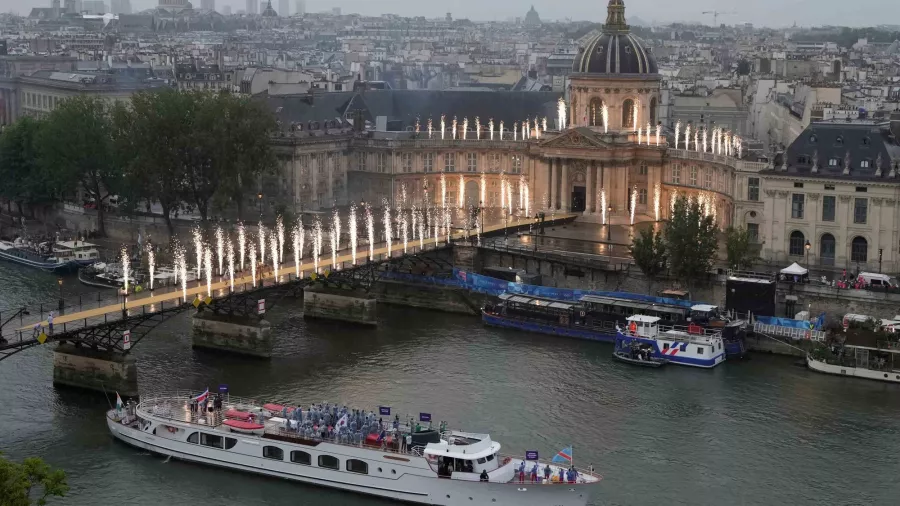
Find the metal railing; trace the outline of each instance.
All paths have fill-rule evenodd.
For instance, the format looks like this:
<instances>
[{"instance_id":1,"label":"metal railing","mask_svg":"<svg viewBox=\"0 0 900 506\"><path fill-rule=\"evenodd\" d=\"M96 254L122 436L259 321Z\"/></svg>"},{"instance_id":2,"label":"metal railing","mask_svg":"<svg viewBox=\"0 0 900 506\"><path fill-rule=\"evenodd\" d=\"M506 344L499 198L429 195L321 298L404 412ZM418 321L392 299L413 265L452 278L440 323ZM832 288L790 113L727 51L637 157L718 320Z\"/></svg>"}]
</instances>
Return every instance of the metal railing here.
<instances>
[{"instance_id":1,"label":"metal railing","mask_svg":"<svg viewBox=\"0 0 900 506\"><path fill-rule=\"evenodd\" d=\"M797 341L806 339L824 342L826 335L825 331L788 327L784 327L771 324L766 324L759 322L755 322L753 326L754 332L777 338L780 337L787 338L793 341Z\"/></svg>"}]
</instances>

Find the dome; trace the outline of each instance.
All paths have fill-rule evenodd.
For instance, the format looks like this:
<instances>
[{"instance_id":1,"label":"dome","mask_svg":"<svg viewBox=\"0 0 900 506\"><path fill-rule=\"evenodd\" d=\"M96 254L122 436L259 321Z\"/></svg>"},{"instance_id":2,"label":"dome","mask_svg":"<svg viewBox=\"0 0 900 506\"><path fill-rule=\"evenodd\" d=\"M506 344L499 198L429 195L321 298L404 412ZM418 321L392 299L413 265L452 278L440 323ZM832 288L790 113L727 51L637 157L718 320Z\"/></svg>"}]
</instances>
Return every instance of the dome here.
<instances>
[{"instance_id":1,"label":"dome","mask_svg":"<svg viewBox=\"0 0 900 506\"><path fill-rule=\"evenodd\" d=\"M602 32L587 43L579 52L574 61L573 72L580 73L611 74L630 74L635 75L658 74L658 68L651 51L640 38L630 33L629 28L625 22L625 8L623 0L610 0L608 6L608 16Z\"/></svg>"}]
</instances>

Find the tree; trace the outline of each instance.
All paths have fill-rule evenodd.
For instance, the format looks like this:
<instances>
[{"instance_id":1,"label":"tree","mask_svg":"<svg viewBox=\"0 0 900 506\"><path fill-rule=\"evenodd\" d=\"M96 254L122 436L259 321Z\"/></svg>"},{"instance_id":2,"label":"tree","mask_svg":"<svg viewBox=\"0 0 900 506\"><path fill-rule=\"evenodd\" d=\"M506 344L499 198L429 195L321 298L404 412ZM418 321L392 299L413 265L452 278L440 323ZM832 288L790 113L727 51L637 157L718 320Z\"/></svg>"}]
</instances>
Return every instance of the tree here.
<instances>
[{"instance_id":1,"label":"tree","mask_svg":"<svg viewBox=\"0 0 900 506\"><path fill-rule=\"evenodd\" d=\"M754 246L754 243L748 231L742 227L737 228L729 227L726 231L725 237L727 258L727 263L730 269L735 270L745 270L751 268L757 257Z\"/></svg>"},{"instance_id":2,"label":"tree","mask_svg":"<svg viewBox=\"0 0 900 506\"><path fill-rule=\"evenodd\" d=\"M42 167L61 181L65 189L74 190L80 187L95 203L98 214L98 233L105 237L105 201L119 190L123 173L113 145L113 128L109 105L101 99L85 96L77 96L64 101L48 115L42 128L39 142Z\"/></svg>"},{"instance_id":3,"label":"tree","mask_svg":"<svg viewBox=\"0 0 900 506\"><path fill-rule=\"evenodd\" d=\"M0 195L17 204L19 214L23 216L23 206L50 202L56 194L56 184L39 162L38 138L43 126L42 122L29 117L24 117L6 129L0 136L0 181L4 181L0 188Z\"/></svg>"},{"instance_id":4,"label":"tree","mask_svg":"<svg viewBox=\"0 0 900 506\"><path fill-rule=\"evenodd\" d=\"M677 279L690 288L696 280L706 276L710 270L716 254L718 233L712 217L704 214L700 204L697 200L688 200L685 196L680 196L675 203L672 215L664 230L664 234L671 274Z\"/></svg>"},{"instance_id":5,"label":"tree","mask_svg":"<svg viewBox=\"0 0 900 506\"><path fill-rule=\"evenodd\" d=\"M28 506L32 504L45 505L50 497L63 497L69 490L64 471L53 469L40 458L26 458L21 464L13 462L0 455L0 503L4 506ZM33 494L38 496L36 502L32 502Z\"/></svg>"},{"instance_id":6,"label":"tree","mask_svg":"<svg viewBox=\"0 0 900 506\"><path fill-rule=\"evenodd\" d=\"M634 238L633 243L630 248L631 253L635 263L649 280L651 285L657 277L665 271L667 264L667 254L665 241L661 232L657 232L652 229L643 229L638 237Z\"/></svg>"}]
</instances>

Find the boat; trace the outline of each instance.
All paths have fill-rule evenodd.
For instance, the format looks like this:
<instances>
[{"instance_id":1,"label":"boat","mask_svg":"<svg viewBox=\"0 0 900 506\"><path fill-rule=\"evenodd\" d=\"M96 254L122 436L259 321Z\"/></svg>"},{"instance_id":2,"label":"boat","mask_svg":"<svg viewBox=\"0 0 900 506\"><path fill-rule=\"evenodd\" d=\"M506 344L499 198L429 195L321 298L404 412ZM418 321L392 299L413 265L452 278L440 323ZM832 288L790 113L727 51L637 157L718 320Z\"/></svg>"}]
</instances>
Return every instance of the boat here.
<instances>
[{"instance_id":1,"label":"boat","mask_svg":"<svg viewBox=\"0 0 900 506\"><path fill-rule=\"evenodd\" d=\"M34 243L18 237L15 241L0 241L0 258L27 266L49 271L70 271L76 269L80 266L98 261L99 255L96 245L82 241L66 241L53 243L49 242Z\"/></svg>"},{"instance_id":2,"label":"boat","mask_svg":"<svg viewBox=\"0 0 900 506\"><path fill-rule=\"evenodd\" d=\"M730 318L726 315L721 314L717 306L706 304L696 304L691 307L690 315L686 323L700 326L705 328L718 330L722 336L726 357L730 359L742 358L747 354L746 336L749 325L746 320Z\"/></svg>"},{"instance_id":3,"label":"boat","mask_svg":"<svg viewBox=\"0 0 900 506\"><path fill-rule=\"evenodd\" d=\"M838 355L827 358L821 356L816 358L811 354L806 354L806 364L809 369L820 373L900 384L900 349L895 342L893 348L875 348L863 346L845 345L838 347Z\"/></svg>"},{"instance_id":4,"label":"boat","mask_svg":"<svg viewBox=\"0 0 900 506\"><path fill-rule=\"evenodd\" d=\"M625 344L623 341L623 347L617 349L613 352L612 356L614 360L642 367L657 368L661 367L669 363L668 359L653 357L651 346L644 344L634 343Z\"/></svg>"},{"instance_id":5,"label":"boat","mask_svg":"<svg viewBox=\"0 0 900 506\"><path fill-rule=\"evenodd\" d=\"M581 471L570 481L559 482L558 477L570 467L537 461L537 452L525 452L523 457L501 455L501 445L487 434L458 431L421 429L411 423L399 424L399 416L394 421L400 432L409 432L410 445L378 428L380 421L370 410L368 419L360 411L320 405L312 410L299 408L287 416L266 416L262 403L229 395L208 410L197 409L196 398L186 391L146 395L135 404L130 403L122 410L110 409L106 417L108 428L116 439L137 448L182 460L412 503L449 506L492 504L515 506L585 506L602 478L598 475ZM540 469L549 466L554 478L543 483L518 482L516 470L524 463L529 470L536 462ZM241 423L224 415L229 411L254 414L254 421ZM324 414L331 418L320 426L312 424ZM430 414L420 413L420 421L431 422Z\"/></svg>"},{"instance_id":6,"label":"boat","mask_svg":"<svg viewBox=\"0 0 900 506\"><path fill-rule=\"evenodd\" d=\"M642 315L633 315L627 319L626 328L617 328L616 348L621 349L635 344L639 346L648 345L654 359L665 359L674 364L706 368L712 368L724 362L726 357L723 347L724 343L720 332L698 326L687 327L660 325L660 318Z\"/></svg>"},{"instance_id":7,"label":"boat","mask_svg":"<svg viewBox=\"0 0 900 506\"><path fill-rule=\"evenodd\" d=\"M482 321L487 325L553 335L608 342L614 342L615 330L613 323L608 323L605 327L601 325L590 325L587 318L585 306L579 302L563 301L520 294L504 293L499 296L499 302L495 304L487 304L482 310Z\"/></svg>"}]
</instances>

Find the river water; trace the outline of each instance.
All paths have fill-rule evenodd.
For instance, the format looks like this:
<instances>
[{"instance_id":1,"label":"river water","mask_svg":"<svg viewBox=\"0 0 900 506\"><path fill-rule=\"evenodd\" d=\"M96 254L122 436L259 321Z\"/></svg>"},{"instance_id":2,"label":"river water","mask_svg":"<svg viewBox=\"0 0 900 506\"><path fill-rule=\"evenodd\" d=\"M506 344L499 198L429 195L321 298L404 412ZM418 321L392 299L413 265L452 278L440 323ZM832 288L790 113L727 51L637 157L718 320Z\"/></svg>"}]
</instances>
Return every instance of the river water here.
<instances>
[{"instance_id":1,"label":"river water","mask_svg":"<svg viewBox=\"0 0 900 506\"><path fill-rule=\"evenodd\" d=\"M305 403L330 400L367 408L387 404L400 414L425 411L459 429L490 432L513 455L533 449L546 456L572 443L576 467L592 464L605 478L592 497L592 504L625 505L683 504L688 505L847 505L896 504L900 495L900 386L818 375L793 365L794 359L760 356L707 371L675 366L650 371L610 362L611 345L485 328L476 318L381 306L377 330L301 320L297 307L283 307L270 315L277 338L276 356L269 362L192 351L187 316L168 321L135 348L141 388L205 388L227 383L235 395ZM205 504L228 505L300 504L383 505L381 500L162 459L122 445L109 437L103 415L109 404L99 395L52 387L52 348L45 346L23 352L0 363L0 451L13 458L37 455L66 470L72 490L63 504L82 505L107 504L154 505L205 499ZM56 277L0 262L0 308L56 297ZM68 278L63 286L66 295L91 290Z\"/></svg>"}]
</instances>

